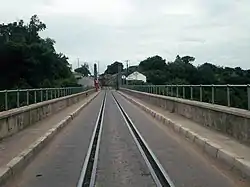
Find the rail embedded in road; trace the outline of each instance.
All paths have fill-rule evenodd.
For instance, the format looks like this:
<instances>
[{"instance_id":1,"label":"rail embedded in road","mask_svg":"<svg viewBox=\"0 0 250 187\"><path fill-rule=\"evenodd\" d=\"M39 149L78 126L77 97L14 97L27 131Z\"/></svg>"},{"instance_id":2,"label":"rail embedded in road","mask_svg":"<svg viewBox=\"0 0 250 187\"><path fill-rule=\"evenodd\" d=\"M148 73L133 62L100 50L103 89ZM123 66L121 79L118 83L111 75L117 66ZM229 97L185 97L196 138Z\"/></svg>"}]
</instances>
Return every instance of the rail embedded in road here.
<instances>
[{"instance_id":1,"label":"rail embedded in road","mask_svg":"<svg viewBox=\"0 0 250 187\"><path fill-rule=\"evenodd\" d=\"M106 100L106 91L104 97L104 98L98 115L94 131L91 139L86 157L81 171L80 177L78 182L77 187L85 187L89 186L93 187L95 184L95 180L97 164L99 150L101 135L103 123L103 119L105 106Z\"/></svg>"},{"instance_id":2,"label":"rail embedded in road","mask_svg":"<svg viewBox=\"0 0 250 187\"><path fill-rule=\"evenodd\" d=\"M162 186L165 187L174 187L172 182L160 163L139 132L131 120L118 101L112 93L112 95L118 108L121 113L128 128L147 166L154 181L158 187ZM102 130L104 113L105 106L106 100L106 91L102 102L95 126L88 150L81 172L77 187L94 187L95 183L97 164L98 157Z\"/></svg>"},{"instance_id":3,"label":"rail embedded in road","mask_svg":"<svg viewBox=\"0 0 250 187\"><path fill-rule=\"evenodd\" d=\"M115 97L113 93L112 94L116 104L118 107L122 115L131 134L138 148L148 167L152 177L158 187L162 186L165 187L174 187L174 185L170 179L168 175L150 148L135 126L131 120L128 115L119 103L117 99Z\"/></svg>"}]
</instances>

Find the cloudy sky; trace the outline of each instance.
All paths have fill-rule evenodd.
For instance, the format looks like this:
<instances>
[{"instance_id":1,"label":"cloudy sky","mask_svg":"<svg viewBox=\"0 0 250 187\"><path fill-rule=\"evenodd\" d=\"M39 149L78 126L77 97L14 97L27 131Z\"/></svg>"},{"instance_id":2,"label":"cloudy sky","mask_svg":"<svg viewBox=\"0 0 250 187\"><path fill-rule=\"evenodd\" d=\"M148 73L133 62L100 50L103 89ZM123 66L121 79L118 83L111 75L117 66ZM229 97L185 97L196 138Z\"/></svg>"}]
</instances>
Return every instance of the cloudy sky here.
<instances>
[{"instance_id":1,"label":"cloudy sky","mask_svg":"<svg viewBox=\"0 0 250 187\"><path fill-rule=\"evenodd\" d=\"M211 62L218 65L235 67L239 66L245 69L250 67L249 55L250 49L250 0L0 0L0 22L8 22L23 19L27 21L32 15L37 14L41 20L45 22L47 26L47 30L40 34L45 37L48 36L56 40L56 49L64 53L69 57L73 67L77 67L77 57L82 62L86 61L93 64L96 60L100 62L100 71L104 71L107 65L116 60L121 61L130 60L130 64L138 64L139 61L154 55L160 55L168 61L174 60L176 55L190 55L196 57L195 65L201 64L205 62Z\"/></svg>"}]
</instances>

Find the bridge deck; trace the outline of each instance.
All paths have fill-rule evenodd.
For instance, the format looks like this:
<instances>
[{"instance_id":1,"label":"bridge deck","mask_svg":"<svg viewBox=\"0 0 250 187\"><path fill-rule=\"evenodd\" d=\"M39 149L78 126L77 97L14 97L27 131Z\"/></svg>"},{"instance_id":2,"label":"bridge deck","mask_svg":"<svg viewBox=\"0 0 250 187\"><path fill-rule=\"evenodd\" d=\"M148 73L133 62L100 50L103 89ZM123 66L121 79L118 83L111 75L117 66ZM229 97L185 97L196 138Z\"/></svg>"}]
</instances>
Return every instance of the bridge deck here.
<instances>
[{"instance_id":1,"label":"bridge deck","mask_svg":"<svg viewBox=\"0 0 250 187\"><path fill-rule=\"evenodd\" d=\"M242 144L236 140L223 134L213 130L205 127L184 117L171 112L167 111L162 108L156 106L134 97L132 96L128 96L127 94L121 93L123 94L137 102L161 114L172 121L186 128L202 137L207 139L209 141L213 142L218 145L222 148L228 151L233 153L236 156L240 158L244 158L246 160L250 161L250 147L246 146L247 145Z\"/></svg>"},{"instance_id":2,"label":"bridge deck","mask_svg":"<svg viewBox=\"0 0 250 187\"><path fill-rule=\"evenodd\" d=\"M136 127L138 131L145 140L153 152L175 186L191 186L212 187L216 186L225 187L244 187L249 186L249 182L236 173L202 154L193 144L176 135L170 129L141 110L114 91L105 91L107 92L106 103L103 115L103 121L99 152L97 161L95 182L96 186L155 186L154 181L149 169L144 161L144 157L140 153L138 146L133 139L133 136L111 94L113 92L117 100ZM6 187L53 186L76 186L88 151L89 145L96 121L105 92L101 92L87 107L83 109L77 117L57 134L45 148L24 168L22 172L6 185ZM168 117L183 123L188 124L184 119L165 113ZM61 118L70 113L71 110L61 115ZM150 106L160 113L161 109ZM15 147L19 145L17 138ZM43 133L47 132L44 129Z\"/></svg>"},{"instance_id":3,"label":"bridge deck","mask_svg":"<svg viewBox=\"0 0 250 187\"><path fill-rule=\"evenodd\" d=\"M53 115L25 129L10 137L5 139L0 142L0 167L5 166L9 161L20 153L31 144L39 138L43 136L47 131L57 124L67 116L69 115L82 105L93 96L90 96L82 101L67 108L59 112L55 115Z\"/></svg>"}]
</instances>

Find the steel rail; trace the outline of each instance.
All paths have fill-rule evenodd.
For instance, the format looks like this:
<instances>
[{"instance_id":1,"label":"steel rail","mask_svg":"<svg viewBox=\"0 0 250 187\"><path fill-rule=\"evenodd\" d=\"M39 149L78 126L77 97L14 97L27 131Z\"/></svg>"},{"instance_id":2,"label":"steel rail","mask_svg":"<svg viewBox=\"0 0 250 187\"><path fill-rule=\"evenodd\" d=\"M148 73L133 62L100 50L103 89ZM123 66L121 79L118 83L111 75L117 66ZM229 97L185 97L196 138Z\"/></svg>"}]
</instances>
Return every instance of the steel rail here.
<instances>
[{"instance_id":1,"label":"steel rail","mask_svg":"<svg viewBox=\"0 0 250 187\"><path fill-rule=\"evenodd\" d=\"M104 97L99 113L98 114L98 115L94 130L92 136L87 153L81 172L77 186L78 187L94 187L95 183L95 181L96 171L98 158L100 143L101 136L103 123L104 112L106 101L106 91Z\"/></svg>"},{"instance_id":2,"label":"steel rail","mask_svg":"<svg viewBox=\"0 0 250 187\"><path fill-rule=\"evenodd\" d=\"M174 187L174 185L170 178L151 149L150 149L148 145L137 129L128 115L120 104L112 92L112 95L119 110L124 119L127 126L139 150L141 154L147 165L153 179L158 187Z\"/></svg>"}]
</instances>

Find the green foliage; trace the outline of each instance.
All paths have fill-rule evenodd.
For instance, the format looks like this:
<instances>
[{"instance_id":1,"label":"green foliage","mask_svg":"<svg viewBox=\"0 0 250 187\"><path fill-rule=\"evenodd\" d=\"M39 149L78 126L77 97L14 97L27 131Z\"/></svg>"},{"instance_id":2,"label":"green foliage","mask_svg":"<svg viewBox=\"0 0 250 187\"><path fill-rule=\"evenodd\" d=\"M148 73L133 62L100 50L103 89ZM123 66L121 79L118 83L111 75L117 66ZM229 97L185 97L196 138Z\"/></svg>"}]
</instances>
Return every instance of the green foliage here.
<instances>
[{"instance_id":1,"label":"green foliage","mask_svg":"<svg viewBox=\"0 0 250 187\"><path fill-rule=\"evenodd\" d=\"M129 80L128 83L128 85L145 85L145 83L143 81L139 80Z\"/></svg>"},{"instance_id":2,"label":"green foliage","mask_svg":"<svg viewBox=\"0 0 250 187\"><path fill-rule=\"evenodd\" d=\"M166 71L166 64L165 59L161 59L163 58L159 56L152 56L154 57L147 58L147 59L140 62L139 66L139 70L147 77L147 81L150 83L155 84L164 84L166 79L167 79L168 75Z\"/></svg>"},{"instance_id":3,"label":"green foliage","mask_svg":"<svg viewBox=\"0 0 250 187\"><path fill-rule=\"evenodd\" d=\"M127 76L132 73L136 71L140 71L139 70L138 66L132 66L128 67L128 71L126 67L123 71L123 74Z\"/></svg>"},{"instance_id":4,"label":"green foliage","mask_svg":"<svg viewBox=\"0 0 250 187\"><path fill-rule=\"evenodd\" d=\"M190 56L185 56L180 59L185 63L189 63L195 61L195 58Z\"/></svg>"},{"instance_id":5,"label":"green foliage","mask_svg":"<svg viewBox=\"0 0 250 187\"><path fill-rule=\"evenodd\" d=\"M161 59L163 58L159 56L155 56L153 57L147 58L147 59L140 62L139 67L142 71L147 71L158 70L162 70L164 71L166 64L164 59Z\"/></svg>"},{"instance_id":6,"label":"green foliage","mask_svg":"<svg viewBox=\"0 0 250 187\"><path fill-rule=\"evenodd\" d=\"M197 85L204 84L202 85L215 84L237 84L237 85L250 83L250 70L244 70L239 67L235 68L217 66L210 63L205 63L197 67L191 64L195 61L195 58L191 56L187 56L181 57L177 55L174 61L166 63L166 60L159 56L150 57L140 62L138 66L132 66L128 68L129 74L137 70L147 76L147 84L160 85L168 84L171 85ZM230 103L232 107L247 108L248 103L247 98L247 92L246 88L230 88ZM215 103L225 105L227 105L227 92L226 88L215 88ZM203 101L207 102L211 102L212 94L211 87L203 88ZM199 87L194 88L193 98L199 100L200 96L199 93ZM186 97L190 99L190 89L186 89ZM114 65L110 65L108 69L105 73L109 71ZM133 82L133 84L140 84L140 82ZM181 89L180 90L180 95L183 94ZM126 69L124 70L125 74L126 74Z\"/></svg>"},{"instance_id":7,"label":"green foliage","mask_svg":"<svg viewBox=\"0 0 250 187\"><path fill-rule=\"evenodd\" d=\"M82 66L78 68L74 70L74 71L83 75L84 76L89 76L91 74L89 70L89 65L86 63L83 64L85 65L80 65Z\"/></svg>"},{"instance_id":8,"label":"green foliage","mask_svg":"<svg viewBox=\"0 0 250 187\"><path fill-rule=\"evenodd\" d=\"M118 66L121 66L121 71L123 71L123 64L119 62L115 61L117 62L115 62L112 64L107 66L107 69L105 70L105 74L111 74L112 75L118 73Z\"/></svg>"},{"instance_id":9,"label":"green foliage","mask_svg":"<svg viewBox=\"0 0 250 187\"><path fill-rule=\"evenodd\" d=\"M34 14L31 18L28 24L25 24L23 20L16 22L0 25L0 79L5 81L0 81L0 89L25 88L51 87L77 85L68 62L68 58L63 54L56 52L54 47L55 41L49 38L42 39L38 33L46 29L46 25L40 21L38 17Z\"/></svg>"},{"instance_id":10,"label":"green foliage","mask_svg":"<svg viewBox=\"0 0 250 187\"><path fill-rule=\"evenodd\" d=\"M220 81L217 80L216 75L216 68L218 68L214 65L207 63L206 63L202 65L197 68L197 69L199 73L199 79L197 80L197 84L204 84L202 83L209 84L216 84L220 82Z\"/></svg>"}]
</instances>

